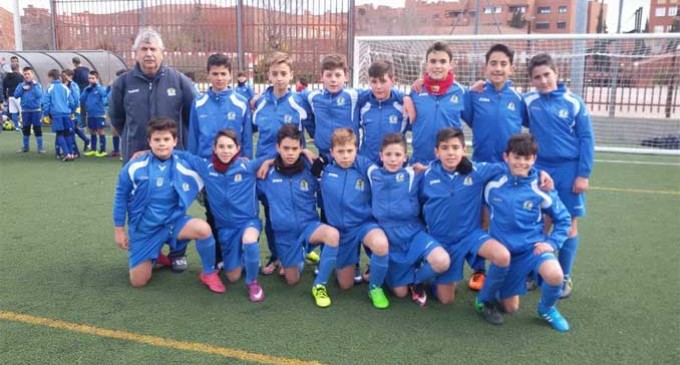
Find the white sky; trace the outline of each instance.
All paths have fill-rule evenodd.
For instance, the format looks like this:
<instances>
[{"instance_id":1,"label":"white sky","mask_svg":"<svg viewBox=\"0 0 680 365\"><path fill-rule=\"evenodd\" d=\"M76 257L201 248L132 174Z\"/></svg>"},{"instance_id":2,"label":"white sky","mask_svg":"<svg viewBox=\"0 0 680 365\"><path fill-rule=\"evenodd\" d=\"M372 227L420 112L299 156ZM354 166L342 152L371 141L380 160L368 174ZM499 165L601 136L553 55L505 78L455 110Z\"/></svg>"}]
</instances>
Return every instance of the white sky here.
<instances>
[{"instance_id":1,"label":"white sky","mask_svg":"<svg viewBox=\"0 0 680 365\"><path fill-rule=\"evenodd\" d=\"M649 11L649 0L625 0L622 17L622 31L626 31L631 30L634 26L634 11L640 7L644 7L644 14L642 24L644 28L646 17ZM615 33L617 28L618 10L620 0L605 0L608 5L607 24L609 33ZM369 4L382 5L386 5L394 7L404 7L404 0L355 0L357 5ZM18 0L20 9L30 4L38 7L49 8L49 0ZM3 7L10 11L13 11L13 5L16 0L2 0ZM465 0L443 0L446 1L457 2ZM435 2L439 0L428 0L428 2ZM481 0L483 5L485 0Z\"/></svg>"}]
</instances>

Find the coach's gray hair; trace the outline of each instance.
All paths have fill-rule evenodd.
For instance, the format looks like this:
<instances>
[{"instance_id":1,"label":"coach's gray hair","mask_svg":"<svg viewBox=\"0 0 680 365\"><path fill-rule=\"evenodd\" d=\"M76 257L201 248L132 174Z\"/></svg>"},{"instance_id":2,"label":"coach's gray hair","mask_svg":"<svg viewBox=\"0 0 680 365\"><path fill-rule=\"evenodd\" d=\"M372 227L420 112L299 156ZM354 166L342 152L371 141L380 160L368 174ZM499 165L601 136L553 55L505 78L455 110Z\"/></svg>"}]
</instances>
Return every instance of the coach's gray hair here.
<instances>
[{"instance_id":1,"label":"coach's gray hair","mask_svg":"<svg viewBox=\"0 0 680 365\"><path fill-rule=\"evenodd\" d=\"M164 50L164 45L161 36L157 31L150 27L144 27L139 30L139 32L136 37L132 47L132 51L136 51L142 43L149 43L153 40L157 40L160 48L160 50Z\"/></svg>"}]
</instances>

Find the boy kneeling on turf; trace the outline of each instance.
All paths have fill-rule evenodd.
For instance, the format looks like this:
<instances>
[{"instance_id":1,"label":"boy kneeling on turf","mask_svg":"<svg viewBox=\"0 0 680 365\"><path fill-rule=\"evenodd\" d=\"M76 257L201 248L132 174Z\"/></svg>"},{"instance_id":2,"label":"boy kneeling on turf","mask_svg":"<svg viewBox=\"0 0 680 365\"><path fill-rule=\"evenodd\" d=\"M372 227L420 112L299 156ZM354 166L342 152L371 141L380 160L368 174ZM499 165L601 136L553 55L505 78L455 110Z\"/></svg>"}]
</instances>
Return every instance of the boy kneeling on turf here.
<instances>
[{"instance_id":1,"label":"boy kneeling on turf","mask_svg":"<svg viewBox=\"0 0 680 365\"><path fill-rule=\"evenodd\" d=\"M135 287L143 287L150 281L154 264L159 258L162 245L167 242L173 249L194 239L203 267L200 279L213 292L224 292L225 288L218 276L218 271L214 269L215 261L215 243L209 226L205 221L187 216L187 210L203 187L203 182L196 172L190 169L186 161L173 152L177 142L177 125L169 118L157 118L149 121L147 129L148 142L151 153L133 159L123 166L120 172L114 198L113 210L115 241L121 248L129 251L129 275L131 284ZM128 233L124 230L127 216Z\"/></svg>"},{"instance_id":2,"label":"boy kneeling on turf","mask_svg":"<svg viewBox=\"0 0 680 365\"><path fill-rule=\"evenodd\" d=\"M483 289L476 303L490 303L499 297L501 309L509 313L517 312L519 305L519 296L526 293L525 281L528 274L533 271L537 272L543 280L541 287L541 296L537 310L539 316L546 321L557 331L564 332L569 331L569 324L555 306L561 291L564 275L555 255L567 238L572 218L555 191L545 192L538 189L539 182L538 175L534 165L539 147L531 134L521 133L510 138L504 157L509 170L487 183L484 193L484 199L490 210L490 234L507 248L511 255L510 266L504 270L490 270L486 281L495 281L499 280L503 282L498 291L492 292ZM549 235L544 232L544 213L553 220L553 228ZM485 314L485 319L494 324L502 323L501 313L491 316Z\"/></svg>"}]
</instances>

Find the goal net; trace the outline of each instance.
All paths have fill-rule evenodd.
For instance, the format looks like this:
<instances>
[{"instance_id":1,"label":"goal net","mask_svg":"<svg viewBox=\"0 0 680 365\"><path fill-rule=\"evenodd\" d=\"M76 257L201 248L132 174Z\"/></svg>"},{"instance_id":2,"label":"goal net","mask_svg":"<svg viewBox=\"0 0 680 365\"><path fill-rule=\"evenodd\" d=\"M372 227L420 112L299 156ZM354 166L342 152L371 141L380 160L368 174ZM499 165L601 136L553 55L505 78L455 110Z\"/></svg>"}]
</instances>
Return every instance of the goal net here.
<instances>
[{"instance_id":1,"label":"goal net","mask_svg":"<svg viewBox=\"0 0 680 365\"><path fill-rule=\"evenodd\" d=\"M513 85L520 92L530 91L531 87L526 68L527 62L533 55L545 52L552 55L558 66L560 80L565 81L572 92L582 97L591 113L597 150L635 153L680 154L680 37L680 33L659 34L620 34L616 35L596 34L515 35L356 37L354 45L353 87L368 87L369 80L367 70L374 60L387 60L393 63L398 88L407 91L412 82L423 76L426 50L434 41L442 41L449 44L454 53L453 65L457 81L466 86L484 77L485 52L494 44L503 43L515 49Z\"/></svg>"}]
</instances>

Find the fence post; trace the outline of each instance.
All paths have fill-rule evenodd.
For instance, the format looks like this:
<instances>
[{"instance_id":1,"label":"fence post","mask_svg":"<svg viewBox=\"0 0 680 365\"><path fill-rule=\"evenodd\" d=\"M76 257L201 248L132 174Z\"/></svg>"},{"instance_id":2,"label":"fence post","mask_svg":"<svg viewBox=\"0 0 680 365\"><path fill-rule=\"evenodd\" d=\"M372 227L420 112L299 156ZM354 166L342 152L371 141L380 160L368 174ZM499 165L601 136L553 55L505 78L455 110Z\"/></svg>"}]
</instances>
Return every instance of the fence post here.
<instances>
[{"instance_id":1,"label":"fence post","mask_svg":"<svg viewBox=\"0 0 680 365\"><path fill-rule=\"evenodd\" d=\"M574 40L573 51L575 58L572 64L571 75L571 81L570 85L571 91L580 96L583 96L585 60L585 40ZM585 16L576 16L575 25L575 33L581 34L585 34L587 29ZM576 14L587 14L587 0L576 0Z\"/></svg>"},{"instance_id":2,"label":"fence post","mask_svg":"<svg viewBox=\"0 0 680 365\"><path fill-rule=\"evenodd\" d=\"M354 65L354 48L355 26L355 15L354 17L355 0L349 0L348 9L348 16L347 20L348 26L347 45L348 53L347 58L352 65ZM348 79L352 81L351 82L350 87L356 87L353 80L359 80L353 76L359 71L353 67L351 71L352 77Z\"/></svg>"},{"instance_id":3,"label":"fence post","mask_svg":"<svg viewBox=\"0 0 680 365\"><path fill-rule=\"evenodd\" d=\"M245 71L243 66L244 62L243 36L243 0L238 0L237 5L237 29L236 33L237 37L237 58L238 70Z\"/></svg>"},{"instance_id":4,"label":"fence post","mask_svg":"<svg viewBox=\"0 0 680 365\"><path fill-rule=\"evenodd\" d=\"M52 0L51 2L50 0L50 22L52 41L52 50L54 50L58 49L57 39L56 32L57 34L56 23L56 0Z\"/></svg>"},{"instance_id":5,"label":"fence post","mask_svg":"<svg viewBox=\"0 0 680 365\"><path fill-rule=\"evenodd\" d=\"M668 85L665 109L665 117L670 118L673 105L673 98L675 89L676 77L678 71L676 65L677 54L680 49L680 45L673 50L673 54L671 64L671 74Z\"/></svg>"}]
</instances>

